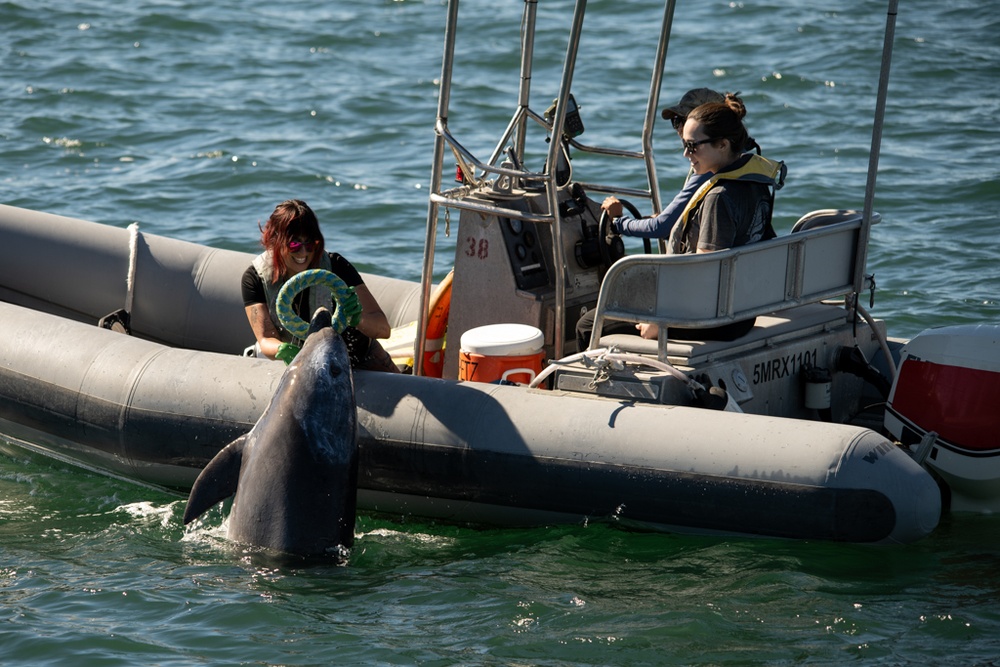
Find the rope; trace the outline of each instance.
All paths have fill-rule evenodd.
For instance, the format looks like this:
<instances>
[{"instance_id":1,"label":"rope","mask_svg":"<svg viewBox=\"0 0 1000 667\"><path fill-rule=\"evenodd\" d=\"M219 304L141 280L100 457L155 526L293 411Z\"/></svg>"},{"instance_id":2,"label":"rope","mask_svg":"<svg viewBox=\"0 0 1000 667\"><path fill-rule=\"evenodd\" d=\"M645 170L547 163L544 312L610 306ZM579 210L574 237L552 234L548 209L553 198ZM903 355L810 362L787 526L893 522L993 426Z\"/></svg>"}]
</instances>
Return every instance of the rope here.
<instances>
[{"instance_id":1,"label":"rope","mask_svg":"<svg viewBox=\"0 0 1000 667\"><path fill-rule=\"evenodd\" d=\"M131 313L133 305L135 283L136 263L137 265L138 239L139 231L137 222L134 222L128 226L129 236L129 265L127 277L127 290L125 308L126 313Z\"/></svg>"},{"instance_id":2,"label":"rope","mask_svg":"<svg viewBox=\"0 0 1000 667\"><path fill-rule=\"evenodd\" d=\"M292 306L293 298L304 289L315 286L325 286L331 291L336 309L333 315L333 327L340 334L347 328L347 316L342 305L350 293L350 289L343 280L333 273L323 269L310 269L297 274L287 281L279 291L276 302L276 309L278 318L283 327L297 338L304 340L308 336L310 324L295 313Z\"/></svg>"},{"instance_id":3,"label":"rope","mask_svg":"<svg viewBox=\"0 0 1000 667\"><path fill-rule=\"evenodd\" d=\"M548 366L529 384L529 388L535 388L559 366L582 360L585 360L597 366L595 374L594 384L610 378L601 376L608 371L608 363L619 362L623 368L625 363L631 363L649 366L669 373L693 390L705 388L703 386L669 363L635 354L618 352L615 348L596 348L577 353L559 360L549 362Z\"/></svg>"}]
</instances>

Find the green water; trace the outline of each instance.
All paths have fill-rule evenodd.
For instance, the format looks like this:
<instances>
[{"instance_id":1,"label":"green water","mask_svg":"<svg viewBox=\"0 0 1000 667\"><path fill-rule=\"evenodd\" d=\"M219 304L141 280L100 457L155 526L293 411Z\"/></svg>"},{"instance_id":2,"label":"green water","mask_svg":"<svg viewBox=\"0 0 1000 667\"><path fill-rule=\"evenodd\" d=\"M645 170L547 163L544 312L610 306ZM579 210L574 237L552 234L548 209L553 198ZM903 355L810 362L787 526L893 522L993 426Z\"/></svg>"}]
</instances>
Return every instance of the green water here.
<instances>
[{"instance_id":1,"label":"green water","mask_svg":"<svg viewBox=\"0 0 1000 667\"><path fill-rule=\"evenodd\" d=\"M731 539L634 533L609 525L493 530L434 525L362 515L352 561L348 567L277 568L221 538L222 510L215 510L200 528L185 533L180 524L184 501L40 459L0 454L2 565L0 569L0 596L5 614L0 632L6 664L432 664L667 664L838 664L854 660L875 664L991 664L999 649L1000 526L992 517L948 519L937 533L915 546L883 548L769 540Z\"/></svg>"}]
</instances>

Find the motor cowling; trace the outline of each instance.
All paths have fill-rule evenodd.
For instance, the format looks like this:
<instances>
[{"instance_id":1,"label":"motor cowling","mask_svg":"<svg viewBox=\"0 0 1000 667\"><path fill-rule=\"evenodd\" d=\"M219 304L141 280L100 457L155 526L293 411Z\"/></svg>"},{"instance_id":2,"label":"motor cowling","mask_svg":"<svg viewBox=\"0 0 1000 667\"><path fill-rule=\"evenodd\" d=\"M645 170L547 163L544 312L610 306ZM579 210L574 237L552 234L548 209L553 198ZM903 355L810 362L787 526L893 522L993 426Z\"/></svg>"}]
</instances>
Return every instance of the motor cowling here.
<instances>
[{"instance_id":1,"label":"motor cowling","mask_svg":"<svg viewBox=\"0 0 1000 667\"><path fill-rule=\"evenodd\" d=\"M895 380L890 391L884 421L886 430L915 452L915 446L929 432L937 433L923 463L937 471L959 499L959 506L952 509L991 510L1000 507L1000 347L1000 325L961 325L926 330L903 346Z\"/></svg>"},{"instance_id":2,"label":"motor cowling","mask_svg":"<svg viewBox=\"0 0 1000 667\"><path fill-rule=\"evenodd\" d=\"M896 377L890 392L885 426L905 444L904 427L917 428L918 440L928 431L936 431L940 439L955 447L974 452L1000 450L1000 410L1000 326L978 325L948 327L926 330L903 347Z\"/></svg>"}]
</instances>

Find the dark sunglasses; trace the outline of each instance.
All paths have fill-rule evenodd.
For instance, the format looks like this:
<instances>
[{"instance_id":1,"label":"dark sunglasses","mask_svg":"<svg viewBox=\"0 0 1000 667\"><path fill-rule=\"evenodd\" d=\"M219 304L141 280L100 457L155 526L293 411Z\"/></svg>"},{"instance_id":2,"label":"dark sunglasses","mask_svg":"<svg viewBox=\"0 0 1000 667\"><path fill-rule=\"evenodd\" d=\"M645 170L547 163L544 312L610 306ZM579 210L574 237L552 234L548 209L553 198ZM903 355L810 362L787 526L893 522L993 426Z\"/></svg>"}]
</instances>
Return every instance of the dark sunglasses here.
<instances>
[{"instance_id":1,"label":"dark sunglasses","mask_svg":"<svg viewBox=\"0 0 1000 667\"><path fill-rule=\"evenodd\" d=\"M318 240L311 240L303 242L293 240L288 242L287 247L290 253L296 253L304 249L308 250L316 244Z\"/></svg>"},{"instance_id":2,"label":"dark sunglasses","mask_svg":"<svg viewBox=\"0 0 1000 667\"><path fill-rule=\"evenodd\" d=\"M716 139L710 138L702 140L696 141L682 141L682 150L685 152L689 152L693 154L697 153L699 146L713 141Z\"/></svg>"}]
</instances>

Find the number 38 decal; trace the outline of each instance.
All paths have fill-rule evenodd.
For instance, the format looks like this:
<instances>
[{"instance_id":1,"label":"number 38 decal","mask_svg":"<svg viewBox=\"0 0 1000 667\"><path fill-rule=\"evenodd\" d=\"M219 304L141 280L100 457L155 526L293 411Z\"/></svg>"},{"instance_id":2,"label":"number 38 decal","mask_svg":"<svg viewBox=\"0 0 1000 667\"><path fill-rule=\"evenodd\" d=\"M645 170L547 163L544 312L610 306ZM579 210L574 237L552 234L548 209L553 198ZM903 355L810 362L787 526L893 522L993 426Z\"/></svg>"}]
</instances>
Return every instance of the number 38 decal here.
<instances>
[{"instance_id":1,"label":"number 38 decal","mask_svg":"<svg viewBox=\"0 0 1000 667\"><path fill-rule=\"evenodd\" d=\"M467 238L467 246L465 252L466 256L473 257L483 260L487 258L489 253L489 240L484 238L480 239L471 236Z\"/></svg>"}]
</instances>

